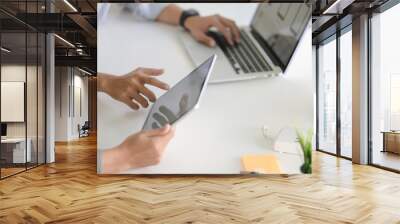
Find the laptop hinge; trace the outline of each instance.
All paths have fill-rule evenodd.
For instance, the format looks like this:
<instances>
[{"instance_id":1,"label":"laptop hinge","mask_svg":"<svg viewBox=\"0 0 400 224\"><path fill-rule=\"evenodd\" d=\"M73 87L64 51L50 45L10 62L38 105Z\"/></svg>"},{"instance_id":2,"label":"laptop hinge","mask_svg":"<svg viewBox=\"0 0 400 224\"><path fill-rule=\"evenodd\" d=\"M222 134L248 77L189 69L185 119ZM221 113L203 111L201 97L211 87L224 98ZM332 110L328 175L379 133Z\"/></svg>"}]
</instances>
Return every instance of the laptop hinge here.
<instances>
[{"instance_id":1,"label":"laptop hinge","mask_svg":"<svg viewBox=\"0 0 400 224\"><path fill-rule=\"evenodd\" d=\"M284 68L283 63L282 63L274 52L261 36L256 30L251 27L250 26L251 33L258 43L269 57L272 61L275 66L278 66L283 72Z\"/></svg>"}]
</instances>

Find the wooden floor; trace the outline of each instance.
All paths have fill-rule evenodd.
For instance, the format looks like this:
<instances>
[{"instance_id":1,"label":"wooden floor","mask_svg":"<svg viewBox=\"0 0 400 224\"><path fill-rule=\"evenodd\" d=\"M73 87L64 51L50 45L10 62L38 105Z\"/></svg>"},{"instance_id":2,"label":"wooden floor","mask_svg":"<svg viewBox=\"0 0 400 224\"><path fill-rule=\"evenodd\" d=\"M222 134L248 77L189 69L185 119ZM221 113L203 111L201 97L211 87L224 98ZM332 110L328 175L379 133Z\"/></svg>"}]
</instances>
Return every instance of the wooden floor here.
<instances>
[{"instance_id":1,"label":"wooden floor","mask_svg":"<svg viewBox=\"0 0 400 224\"><path fill-rule=\"evenodd\" d=\"M400 223L400 175L372 167L353 165L348 161L321 153L314 153L314 175L276 176L141 176L96 176L96 139L91 137L78 142L57 145L55 164L43 166L0 181L0 223L40 223L44 222L55 223L375 223Z\"/></svg>"},{"instance_id":2,"label":"wooden floor","mask_svg":"<svg viewBox=\"0 0 400 224\"><path fill-rule=\"evenodd\" d=\"M21 172L26 170L24 166L23 168L1 168L1 176L2 178L5 177Z\"/></svg>"},{"instance_id":3,"label":"wooden floor","mask_svg":"<svg viewBox=\"0 0 400 224\"><path fill-rule=\"evenodd\" d=\"M383 152L376 150L373 155L373 160L374 164L380 165L382 166L391 168L396 170L400 170L400 155L398 154L393 153L389 152Z\"/></svg>"}]
</instances>

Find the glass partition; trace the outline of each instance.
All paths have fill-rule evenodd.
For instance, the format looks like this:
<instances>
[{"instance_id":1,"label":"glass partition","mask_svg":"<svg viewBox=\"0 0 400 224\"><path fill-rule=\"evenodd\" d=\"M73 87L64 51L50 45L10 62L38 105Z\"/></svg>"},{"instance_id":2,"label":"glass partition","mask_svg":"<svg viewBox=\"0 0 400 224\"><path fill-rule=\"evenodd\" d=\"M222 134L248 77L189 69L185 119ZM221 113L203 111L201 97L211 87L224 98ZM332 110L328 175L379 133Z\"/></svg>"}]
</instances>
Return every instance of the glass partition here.
<instances>
[{"instance_id":1,"label":"glass partition","mask_svg":"<svg viewBox=\"0 0 400 224\"><path fill-rule=\"evenodd\" d=\"M400 20L400 3L379 14L373 15L371 20L372 38L372 62L371 85L371 109L370 114L372 123L370 133L371 131L372 148L370 154L372 164L395 170L400 171L400 64L398 59L398 55L400 51L400 37L397 27Z\"/></svg>"},{"instance_id":2,"label":"glass partition","mask_svg":"<svg viewBox=\"0 0 400 224\"><path fill-rule=\"evenodd\" d=\"M6 14L0 12L0 39L1 55L0 59L1 103L0 108L1 132L0 157L0 177L1 179L37 166L37 165L45 163L45 92L45 65L46 55L45 48L46 40L44 34ZM18 13L28 12L33 13L42 12L44 1L18 1ZM7 2L1 1L0 6L8 6L16 2ZM7 23L2 22L6 19Z\"/></svg>"},{"instance_id":3,"label":"glass partition","mask_svg":"<svg viewBox=\"0 0 400 224\"><path fill-rule=\"evenodd\" d=\"M45 83L46 79L45 69L46 61L45 63L46 57L45 47L46 41L44 33L38 33L38 61L37 68L38 72L37 81L38 96L37 99L38 103L37 108L37 122L38 126L37 143L38 150L37 151L38 155L37 156L37 161L39 165L45 163L46 158L45 131L45 105L46 93L45 89L46 85Z\"/></svg>"},{"instance_id":4,"label":"glass partition","mask_svg":"<svg viewBox=\"0 0 400 224\"><path fill-rule=\"evenodd\" d=\"M349 28L350 30L340 36L340 123L340 145L341 143L340 151L341 155L348 158L352 158L352 38L351 25Z\"/></svg>"},{"instance_id":5,"label":"glass partition","mask_svg":"<svg viewBox=\"0 0 400 224\"><path fill-rule=\"evenodd\" d=\"M26 109L27 117L27 150L30 151L29 155L30 157L27 164L28 169L37 165L38 152L37 154L38 146L37 136L38 128L38 112L38 100L37 102L38 94L37 82L38 78L38 69L37 62L38 64L37 46L38 36L36 32L28 32L27 35L27 79L26 83L27 87Z\"/></svg>"},{"instance_id":6,"label":"glass partition","mask_svg":"<svg viewBox=\"0 0 400 224\"><path fill-rule=\"evenodd\" d=\"M1 32L1 39L1 104L0 108L1 112L2 136L1 143L1 172L2 178L26 170L26 161L30 162L30 151L25 149L27 145L26 136L27 131L26 118L26 84L27 67L26 64L27 57L26 38L26 32L19 32L7 33Z\"/></svg>"},{"instance_id":7,"label":"glass partition","mask_svg":"<svg viewBox=\"0 0 400 224\"><path fill-rule=\"evenodd\" d=\"M318 149L327 152L336 154L336 84L336 40L329 41L329 42L319 46L318 51L318 95L318 145Z\"/></svg>"}]
</instances>

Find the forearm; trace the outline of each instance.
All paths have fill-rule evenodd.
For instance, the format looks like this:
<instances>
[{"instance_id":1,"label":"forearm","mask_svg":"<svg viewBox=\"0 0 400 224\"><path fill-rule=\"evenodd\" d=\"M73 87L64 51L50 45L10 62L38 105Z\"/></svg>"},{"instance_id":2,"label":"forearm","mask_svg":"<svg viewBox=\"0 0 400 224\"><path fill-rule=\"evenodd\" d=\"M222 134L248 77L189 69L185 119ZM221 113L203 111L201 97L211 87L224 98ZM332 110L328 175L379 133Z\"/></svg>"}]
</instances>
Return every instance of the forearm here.
<instances>
[{"instance_id":1,"label":"forearm","mask_svg":"<svg viewBox=\"0 0 400 224\"><path fill-rule=\"evenodd\" d=\"M97 91L100 92L106 92L107 88L108 85L107 85L109 81L108 81L112 76L113 75L102 73L98 73L97 76Z\"/></svg>"},{"instance_id":2,"label":"forearm","mask_svg":"<svg viewBox=\"0 0 400 224\"><path fill-rule=\"evenodd\" d=\"M170 4L160 13L156 19L156 21L166 23L172 25L179 25L180 15L181 17L182 10L180 7L174 4Z\"/></svg>"},{"instance_id":3,"label":"forearm","mask_svg":"<svg viewBox=\"0 0 400 224\"><path fill-rule=\"evenodd\" d=\"M102 152L102 160L100 160L103 164L99 164L102 168L103 173L114 173L119 172L125 170L129 168L129 165L127 159L123 154L123 152L121 148L120 147L122 146L118 146L111 149L106 150Z\"/></svg>"}]
</instances>

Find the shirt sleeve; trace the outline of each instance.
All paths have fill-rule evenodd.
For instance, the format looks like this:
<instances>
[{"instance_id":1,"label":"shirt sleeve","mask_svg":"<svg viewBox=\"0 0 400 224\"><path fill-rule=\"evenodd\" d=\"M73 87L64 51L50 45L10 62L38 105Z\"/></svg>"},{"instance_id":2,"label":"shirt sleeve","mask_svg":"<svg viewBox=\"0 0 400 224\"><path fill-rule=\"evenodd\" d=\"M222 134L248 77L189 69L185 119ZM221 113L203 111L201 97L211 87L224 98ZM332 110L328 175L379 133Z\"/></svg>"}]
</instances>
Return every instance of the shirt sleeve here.
<instances>
[{"instance_id":1,"label":"shirt sleeve","mask_svg":"<svg viewBox=\"0 0 400 224\"><path fill-rule=\"evenodd\" d=\"M163 3L127 3L126 6L129 9L135 14L138 16L142 17L149 20L155 20L158 16L168 5L169 4Z\"/></svg>"},{"instance_id":2,"label":"shirt sleeve","mask_svg":"<svg viewBox=\"0 0 400 224\"><path fill-rule=\"evenodd\" d=\"M108 13L111 5L109 4L111 3L99 3L98 6L97 11L98 9L98 22L100 23L104 23L107 18Z\"/></svg>"}]
</instances>

